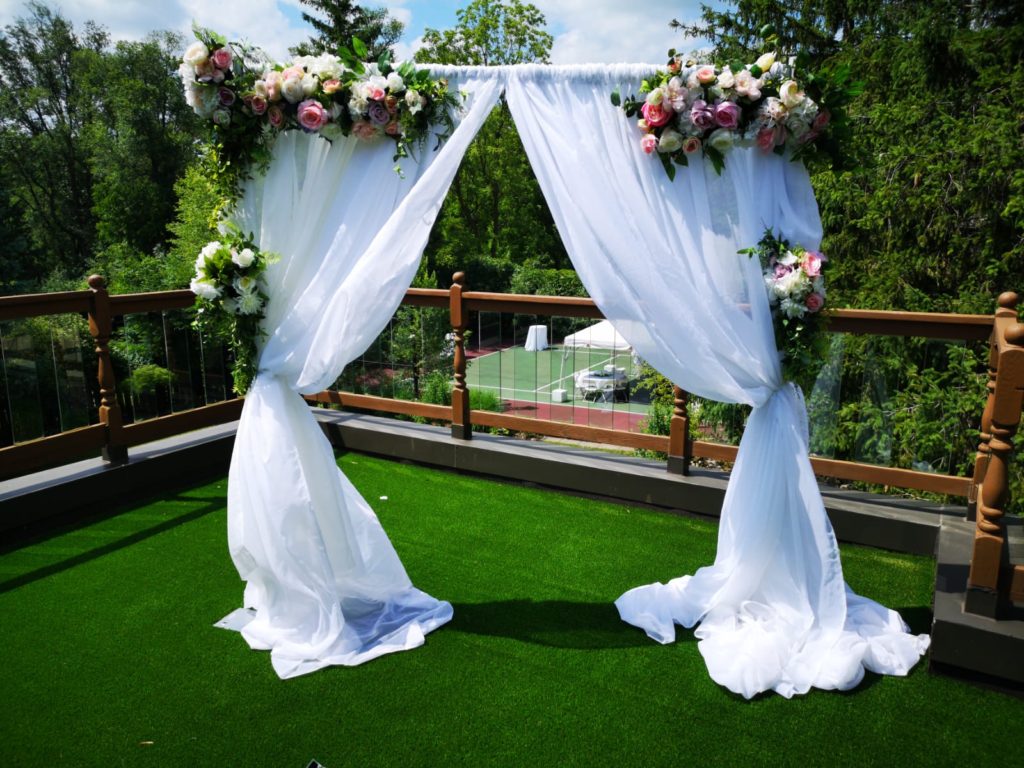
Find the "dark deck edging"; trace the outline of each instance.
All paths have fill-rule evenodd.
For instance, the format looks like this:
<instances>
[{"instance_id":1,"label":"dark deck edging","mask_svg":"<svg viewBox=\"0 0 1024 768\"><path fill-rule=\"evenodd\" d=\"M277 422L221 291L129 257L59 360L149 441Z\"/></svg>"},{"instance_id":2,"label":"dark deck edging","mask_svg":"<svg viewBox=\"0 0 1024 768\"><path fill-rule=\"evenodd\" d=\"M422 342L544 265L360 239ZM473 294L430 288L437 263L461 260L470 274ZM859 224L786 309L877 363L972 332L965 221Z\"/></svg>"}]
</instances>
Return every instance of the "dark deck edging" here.
<instances>
[{"instance_id":1,"label":"dark deck edging","mask_svg":"<svg viewBox=\"0 0 1024 768\"><path fill-rule=\"evenodd\" d=\"M462 472L539 485L558 490L659 507L668 511L718 517L728 478L722 473L697 469L687 477L667 474L663 462L477 433L471 441L452 440L448 428L316 408L314 412L332 443L340 448ZM108 468L100 459L93 459L0 483L0 533L76 510L88 512L129 502L133 497L225 474L228 468L236 423L228 423L152 443L132 451L130 464ZM823 488L827 510L839 540L915 554L933 555L942 512L953 513L954 509L926 503Z\"/></svg>"}]
</instances>

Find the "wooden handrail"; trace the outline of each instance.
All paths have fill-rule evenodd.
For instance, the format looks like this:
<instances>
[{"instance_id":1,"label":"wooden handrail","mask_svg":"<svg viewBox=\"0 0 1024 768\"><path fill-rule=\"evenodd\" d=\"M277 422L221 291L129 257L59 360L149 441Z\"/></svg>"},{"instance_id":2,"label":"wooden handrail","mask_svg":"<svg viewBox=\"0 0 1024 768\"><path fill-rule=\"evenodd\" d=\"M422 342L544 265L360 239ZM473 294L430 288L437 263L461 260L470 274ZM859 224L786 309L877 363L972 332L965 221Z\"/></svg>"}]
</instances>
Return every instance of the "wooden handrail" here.
<instances>
[{"instance_id":1,"label":"wooden handrail","mask_svg":"<svg viewBox=\"0 0 1024 768\"><path fill-rule=\"evenodd\" d=\"M0 320L10 320L64 313L85 313L89 311L92 294L90 290L5 296L0 296Z\"/></svg>"}]
</instances>

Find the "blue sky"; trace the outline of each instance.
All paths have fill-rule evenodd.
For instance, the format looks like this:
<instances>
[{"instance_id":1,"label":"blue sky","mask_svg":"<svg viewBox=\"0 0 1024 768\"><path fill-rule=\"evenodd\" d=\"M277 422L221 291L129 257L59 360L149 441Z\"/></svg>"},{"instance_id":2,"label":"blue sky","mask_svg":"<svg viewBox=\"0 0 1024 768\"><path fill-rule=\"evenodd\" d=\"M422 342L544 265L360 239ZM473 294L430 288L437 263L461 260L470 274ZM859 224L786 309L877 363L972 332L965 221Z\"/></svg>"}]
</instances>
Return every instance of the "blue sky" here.
<instances>
[{"instance_id":1,"label":"blue sky","mask_svg":"<svg viewBox=\"0 0 1024 768\"><path fill-rule=\"evenodd\" d=\"M547 18L547 29L555 38L552 56L553 63L663 62L668 47L689 50L699 46L701 41L688 41L667 26L673 17L688 22L700 17L700 0L646 0L642 5L625 0L532 0ZM171 29L187 34L192 18L235 39L244 39L263 48L279 59L286 58L288 47L308 36L308 26L302 21L300 0L50 0L50 5L79 25L90 19L105 26L116 39L140 39L153 29ZM427 27L446 29L456 24L456 11L471 0L384 0L378 3L366 2L366 6L382 5L407 26L396 53L401 57L410 55ZM26 12L24 0L0 0L0 25L6 25ZM716 0L708 4L723 5Z\"/></svg>"}]
</instances>

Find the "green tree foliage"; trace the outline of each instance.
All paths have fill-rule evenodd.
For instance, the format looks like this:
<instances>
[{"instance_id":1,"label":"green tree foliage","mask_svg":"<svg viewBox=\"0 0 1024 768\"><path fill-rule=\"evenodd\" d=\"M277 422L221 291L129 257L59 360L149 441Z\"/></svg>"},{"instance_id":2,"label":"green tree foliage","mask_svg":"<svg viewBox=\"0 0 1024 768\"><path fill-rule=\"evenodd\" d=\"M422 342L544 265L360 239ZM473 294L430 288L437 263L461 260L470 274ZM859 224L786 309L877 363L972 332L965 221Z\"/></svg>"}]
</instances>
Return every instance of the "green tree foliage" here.
<instances>
[{"instance_id":1,"label":"green tree foliage","mask_svg":"<svg viewBox=\"0 0 1024 768\"><path fill-rule=\"evenodd\" d=\"M469 148L442 209L425 254L426 270L446 279L456 270L465 270L471 288L481 290L507 290L515 265L527 261L540 268L565 268L571 266L516 131L504 99L489 117ZM417 61L443 64L498 65L548 61L553 38L543 29L544 17L536 7L513 0L476 0L458 12L456 28L442 31L426 29L423 47L416 54Z\"/></svg>"},{"instance_id":2,"label":"green tree foliage","mask_svg":"<svg viewBox=\"0 0 1024 768\"><path fill-rule=\"evenodd\" d=\"M15 216L3 226L12 230L12 241L2 246L4 258L16 252L20 274L34 278L35 286L79 280L99 266L110 267L113 254L138 263L117 268L125 278L130 274L148 278L140 283L110 285L117 290L137 290L165 286L150 280L153 264L142 264L162 252L175 204L174 183L194 156L195 120L173 75L183 43L177 35L156 32L143 42L121 42L112 48L105 30L89 22L80 33L63 16L34 1L27 6L28 15L0 31L0 185Z\"/></svg>"},{"instance_id":3,"label":"green tree foliage","mask_svg":"<svg viewBox=\"0 0 1024 768\"><path fill-rule=\"evenodd\" d=\"M347 0L301 0L302 4L310 8L311 12L302 11L302 18L313 27L315 33L309 40L295 47L292 52L298 55L313 55L325 52L334 53L341 47L348 47L355 36L366 44L369 54L368 59L376 61L384 51L391 52L393 46L401 37L404 27L401 21L391 17L386 8L364 8Z\"/></svg>"}]
</instances>

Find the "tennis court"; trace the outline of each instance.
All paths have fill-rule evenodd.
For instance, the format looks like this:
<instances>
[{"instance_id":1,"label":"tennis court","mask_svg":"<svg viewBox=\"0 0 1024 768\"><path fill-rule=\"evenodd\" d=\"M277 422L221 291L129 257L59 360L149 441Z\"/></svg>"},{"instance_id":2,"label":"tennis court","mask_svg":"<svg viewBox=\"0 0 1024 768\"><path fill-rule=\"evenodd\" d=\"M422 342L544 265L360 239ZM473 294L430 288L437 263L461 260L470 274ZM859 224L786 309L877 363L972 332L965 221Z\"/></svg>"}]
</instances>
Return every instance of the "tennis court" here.
<instances>
[{"instance_id":1,"label":"tennis court","mask_svg":"<svg viewBox=\"0 0 1024 768\"><path fill-rule=\"evenodd\" d=\"M503 403L504 411L515 415L639 432L639 423L647 416L648 406L646 400L637 403L633 390L638 368L629 350L597 349L555 346L541 351L528 351L522 346L512 346L471 358L467 364L467 384L469 388L493 392ZM620 377L613 387L609 385L604 390L588 387L578 388L575 374L585 372L581 382L591 381L591 376L600 376L607 371L608 375ZM564 389L564 401L559 402L555 392Z\"/></svg>"}]
</instances>

